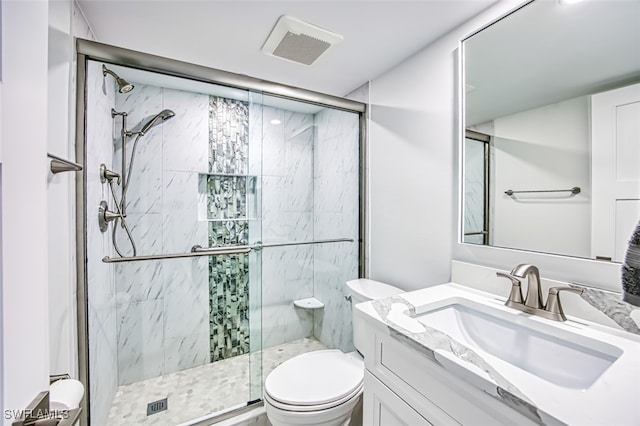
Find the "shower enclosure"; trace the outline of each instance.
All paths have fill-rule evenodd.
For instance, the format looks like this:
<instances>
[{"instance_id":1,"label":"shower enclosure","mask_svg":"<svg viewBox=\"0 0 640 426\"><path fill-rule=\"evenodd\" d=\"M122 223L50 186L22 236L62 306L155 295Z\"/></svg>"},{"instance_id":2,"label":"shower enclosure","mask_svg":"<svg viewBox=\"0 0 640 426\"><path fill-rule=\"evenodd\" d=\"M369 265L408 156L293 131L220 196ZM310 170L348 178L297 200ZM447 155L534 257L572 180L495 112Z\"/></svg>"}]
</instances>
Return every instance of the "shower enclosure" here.
<instances>
[{"instance_id":1,"label":"shower enclosure","mask_svg":"<svg viewBox=\"0 0 640 426\"><path fill-rule=\"evenodd\" d=\"M264 378L279 363L304 351L329 348L351 351L351 307L343 293L344 282L363 275L363 104L91 42L78 40L78 124L77 159L85 165L83 178L78 180L78 254L78 260L79 360L81 379L86 384L85 423L93 425L166 424L204 424L260 403Z\"/></svg>"}]
</instances>

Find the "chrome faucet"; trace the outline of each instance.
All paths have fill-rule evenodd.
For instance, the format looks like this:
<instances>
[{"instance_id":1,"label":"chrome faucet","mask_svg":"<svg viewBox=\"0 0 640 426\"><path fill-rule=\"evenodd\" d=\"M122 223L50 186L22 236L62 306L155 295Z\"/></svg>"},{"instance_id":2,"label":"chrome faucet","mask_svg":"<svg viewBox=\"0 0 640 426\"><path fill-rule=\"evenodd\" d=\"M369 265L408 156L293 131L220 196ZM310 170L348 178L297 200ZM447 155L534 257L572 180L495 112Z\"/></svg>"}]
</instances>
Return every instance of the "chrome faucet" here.
<instances>
[{"instance_id":1,"label":"chrome faucet","mask_svg":"<svg viewBox=\"0 0 640 426\"><path fill-rule=\"evenodd\" d=\"M546 307L543 301L538 267L528 264L518 264L508 275L497 271L496 275L510 280L512 284L511 292L505 304L507 306L531 314L541 316L545 318L560 321L566 320L560 300L559 295L559 291L567 291L582 294L582 289L570 287L554 287L549 289ZM521 288L521 278L527 278L527 287L526 298L523 299Z\"/></svg>"},{"instance_id":2,"label":"chrome faucet","mask_svg":"<svg viewBox=\"0 0 640 426\"><path fill-rule=\"evenodd\" d=\"M542 294L540 284L539 270L536 266L527 264L520 264L513 268L510 274L515 277L522 278L526 278L528 283L527 288L526 296L524 301L524 305L536 309L544 309L544 304L542 300Z\"/></svg>"}]
</instances>

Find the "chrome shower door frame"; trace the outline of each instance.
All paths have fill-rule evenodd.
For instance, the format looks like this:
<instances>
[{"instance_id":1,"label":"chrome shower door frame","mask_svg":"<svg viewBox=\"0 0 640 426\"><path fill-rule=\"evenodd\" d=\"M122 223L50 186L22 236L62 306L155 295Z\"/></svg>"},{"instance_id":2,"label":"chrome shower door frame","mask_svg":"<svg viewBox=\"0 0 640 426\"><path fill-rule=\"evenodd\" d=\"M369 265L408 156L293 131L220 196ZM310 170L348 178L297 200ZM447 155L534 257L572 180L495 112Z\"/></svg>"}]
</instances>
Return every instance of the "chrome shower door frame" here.
<instances>
[{"instance_id":1,"label":"chrome shower door frame","mask_svg":"<svg viewBox=\"0 0 640 426\"><path fill-rule=\"evenodd\" d=\"M364 103L242 75L140 52L82 39L76 39L77 76L76 89L76 161L86 167L76 179L76 234L77 290L78 364L79 378L85 387L85 397L82 402L81 425L89 425L90 414L89 407L90 393L88 329L88 289L86 251L87 243L87 220L93 220L94 216L88 217L85 199L87 176L85 156L87 146L85 114L86 106L86 64L89 59L202 82L259 92L266 95L305 102L359 114L360 131L359 138L359 277L366 277L368 273L365 263L365 257L367 226L366 198L367 188L366 168L367 150L367 105ZM210 419L212 423L229 417L229 413L225 413L220 419Z\"/></svg>"}]
</instances>

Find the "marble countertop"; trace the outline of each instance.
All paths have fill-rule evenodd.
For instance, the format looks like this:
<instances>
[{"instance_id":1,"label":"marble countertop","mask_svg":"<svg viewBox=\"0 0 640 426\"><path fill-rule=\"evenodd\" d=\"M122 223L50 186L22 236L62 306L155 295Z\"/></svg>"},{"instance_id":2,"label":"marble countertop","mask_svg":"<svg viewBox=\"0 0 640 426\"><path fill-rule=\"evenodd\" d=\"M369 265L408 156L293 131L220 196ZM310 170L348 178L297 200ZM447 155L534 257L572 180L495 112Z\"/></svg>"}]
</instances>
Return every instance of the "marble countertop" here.
<instances>
[{"instance_id":1,"label":"marble countertop","mask_svg":"<svg viewBox=\"0 0 640 426\"><path fill-rule=\"evenodd\" d=\"M569 319L564 322L553 321L514 310L503 305L505 298L453 283L448 283L356 305L355 317L366 322L386 328L392 337L420 351L448 371L483 391L497 398L539 424L604 425L640 425L640 336L581 319ZM554 384L487 353L467 346L441 331L427 326L413 318L424 307L451 298L464 299L487 306L498 311L523 317L528 321L540 322L545 327L557 327L559 332L568 332L617 347L623 352L612 365L586 389L569 388Z\"/></svg>"}]
</instances>

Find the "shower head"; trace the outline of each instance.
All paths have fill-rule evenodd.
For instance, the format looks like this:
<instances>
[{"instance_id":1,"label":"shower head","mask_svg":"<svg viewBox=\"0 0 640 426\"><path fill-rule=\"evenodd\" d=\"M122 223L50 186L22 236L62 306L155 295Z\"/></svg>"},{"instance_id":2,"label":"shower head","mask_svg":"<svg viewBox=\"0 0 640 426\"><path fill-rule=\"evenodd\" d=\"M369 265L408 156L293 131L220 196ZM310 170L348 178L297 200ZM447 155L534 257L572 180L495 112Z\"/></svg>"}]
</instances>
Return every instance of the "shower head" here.
<instances>
[{"instance_id":1,"label":"shower head","mask_svg":"<svg viewBox=\"0 0 640 426\"><path fill-rule=\"evenodd\" d=\"M142 129L138 133L142 136L148 131L155 126L175 116L175 113L171 110L165 109L153 117L143 125Z\"/></svg>"},{"instance_id":2,"label":"shower head","mask_svg":"<svg viewBox=\"0 0 640 426\"><path fill-rule=\"evenodd\" d=\"M127 93L134 89L134 85L125 80L121 78L114 72L110 70L103 64L102 66L103 76L105 76L108 74L114 77L118 86L119 93Z\"/></svg>"}]
</instances>

